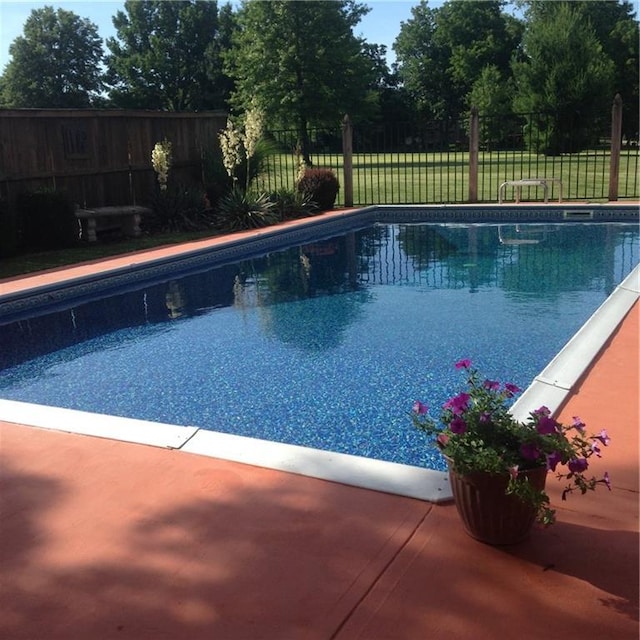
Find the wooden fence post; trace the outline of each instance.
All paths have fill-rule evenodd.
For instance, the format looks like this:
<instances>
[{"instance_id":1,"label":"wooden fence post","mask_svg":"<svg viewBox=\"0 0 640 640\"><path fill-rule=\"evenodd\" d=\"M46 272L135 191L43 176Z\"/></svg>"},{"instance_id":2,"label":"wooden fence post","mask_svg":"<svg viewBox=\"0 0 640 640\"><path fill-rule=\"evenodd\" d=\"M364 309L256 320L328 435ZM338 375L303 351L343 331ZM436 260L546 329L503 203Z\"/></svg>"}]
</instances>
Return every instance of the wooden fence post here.
<instances>
[{"instance_id":1,"label":"wooden fence post","mask_svg":"<svg viewBox=\"0 0 640 640\"><path fill-rule=\"evenodd\" d=\"M618 201L618 189L620 161L621 143L622 121L622 110L623 102L620 94L616 94L612 106L611 129L611 150L609 180L609 184L608 201Z\"/></svg>"},{"instance_id":2,"label":"wooden fence post","mask_svg":"<svg viewBox=\"0 0 640 640\"><path fill-rule=\"evenodd\" d=\"M353 207L353 133L352 124L348 115L345 115L342 124L342 140L343 162L343 177L344 203L345 207Z\"/></svg>"},{"instance_id":3,"label":"wooden fence post","mask_svg":"<svg viewBox=\"0 0 640 640\"><path fill-rule=\"evenodd\" d=\"M470 114L469 141L469 202L474 203L478 201L478 171L479 149L479 126L478 109L473 105Z\"/></svg>"}]
</instances>

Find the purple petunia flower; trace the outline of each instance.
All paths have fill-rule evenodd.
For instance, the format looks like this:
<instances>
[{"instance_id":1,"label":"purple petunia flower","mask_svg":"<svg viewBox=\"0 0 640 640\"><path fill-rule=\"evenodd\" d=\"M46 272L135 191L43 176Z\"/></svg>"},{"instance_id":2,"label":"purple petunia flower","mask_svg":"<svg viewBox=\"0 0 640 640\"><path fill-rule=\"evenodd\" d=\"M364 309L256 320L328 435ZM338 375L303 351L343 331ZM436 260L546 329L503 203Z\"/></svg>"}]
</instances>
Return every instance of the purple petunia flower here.
<instances>
[{"instance_id":1,"label":"purple petunia flower","mask_svg":"<svg viewBox=\"0 0 640 640\"><path fill-rule=\"evenodd\" d=\"M610 438L607 433L606 429L602 429L600 433L596 436L594 436L594 438L600 441L604 446L608 446L610 442Z\"/></svg>"},{"instance_id":2,"label":"purple petunia flower","mask_svg":"<svg viewBox=\"0 0 640 640\"><path fill-rule=\"evenodd\" d=\"M603 478L603 480L610 492L611 490L611 486L610 477L608 472L605 472Z\"/></svg>"},{"instance_id":3,"label":"purple petunia flower","mask_svg":"<svg viewBox=\"0 0 640 640\"><path fill-rule=\"evenodd\" d=\"M483 412L480 416L478 421L482 424L486 424L491 422L491 414L488 412Z\"/></svg>"},{"instance_id":4,"label":"purple petunia flower","mask_svg":"<svg viewBox=\"0 0 640 640\"><path fill-rule=\"evenodd\" d=\"M471 360L469 359L463 359L455 363L455 368L459 370L460 369L469 369L471 365Z\"/></svg>"},{"instance_id":5,"label":"purple petunia flower","mask_svg":"<svg viewBox=\"0 0 640 640\"><path fill-rule=\"evenodd\" d=\"M531 443L523 443L520 448L520 453L523 458L530 460L535 460L539 457L541 453L539 449L535 444Z\"/></svg>"},{"instance_id":6,"label":"purple petunia flower","mask_svg":"<svg viewBox=\"0 0 640 640\"><path fill-rule=\"evenodd\" d=\"M547 435L556 433L558 430L558 426L557 422L553 419L543 414L539 419L536 428L537 432L542 435Z\"/></svg>"},{"instance_id":7,"label":"purple petunia flower","mask_svg":"<svg viewBox=\"0 0 640 640\"><path fill-rule=\"evenodd\" d=\"M547 416L547 417L551 415L551 412L549 408L545 406L542 406L532 412L533 415L538 416Z\"/></svg>"},{"instance_id":8,"label":"purple petunia flower","mask_svg":"<svg viewBox=\"0 0 640 640\"><path fill-rule=\"evenodd\" d=\"M588 461L584 458L574 458L568 461L568 466L569 470L574 473L580 473L585 471L588 467Z\"/></svg>"},{"instance_id":9,"label":"purple petunia flower","mask_svg":"<svg viewBox=\"0 0 640 640\"><path fill-rule=\"evenodd\" d=\"M577 429L580 433L584 433L586 425L585 424L578 416L574 416L573 419L573 425L572 423L573 428Z\"/></svg>"},{"instance_id":10,"label":"purple petunia flower","mask_svg":"<svg viewBox=\"0 0 640 640\"><path fill-rule=\"evenodd\" d=\"M547 462L547 470L555 471L557 464L561 463L562 459L561 454L557 451L555 451L550 454L547 454L546 458Z\"/></svg>"},{"instance_id":11,"label":"purple petunia flower","mask_svg":"<svg viewBox=\"0 0 640 640\"><path fill-rule=\"evenodd\" d=\"M486 389L490 390L495 391L499 389L500 384L498 381L494 381L488 379L484 381L483 385Z\"/></svg>"},{"instance_id":12,"label":"purple petunia flower","mask_svg":"<svg viewBox=\"0 0 640 640\"><path fill-rule=\"evenodd\" d=\"M455 416L451 421L449 425L450 430L455 434L460 435L465 433L467 429L467 425L465 421L461 418L459 416Z\"/></svg>"},{"instance_id":13,"label":"purple petunia flower","mask_svg":"<svg viewBox=\"0 0 640 640\"><path fill-rule=\"evenodd\" d=\"M451 406L447 407L456 415L460 415L467 409L470 397L470 395L463 392L452 398L449 402Z\"/></svg>"},{"instance_id":14,"label":"purple petunia flower","mask_svg":"<svg viewBox=\"0 0 640 640\"><path fill-rule=\"evenodd\" d=\"M598 457L601 457L601 450L599 444L599 443L596 439L591 445L591 449L594 454Z\"/></svg>"},{"instance_id":15,"label":"purple petunia flower","mask_svg":"<svg viewBox=\"0 0 640 640\"><path fill-rule=\"evenodd\" d=\"M505 383L504 388L505 386L505 394L509 397L513 396L513 395L518 393L522 390L521 389L515 385L511 383Z\"/></svg>"},{"instance_id":16,"label":"purple petunia flower","mask_svg":"<svg viewBox=\"0 0 640 640\"><path fill-rule=\"evenodd\" d=\"M428 411L428 405L425 404L419 401L415 401L413 405L413 412L418 415L422 415L427 413Z\"/></svg>"}]
</instances>

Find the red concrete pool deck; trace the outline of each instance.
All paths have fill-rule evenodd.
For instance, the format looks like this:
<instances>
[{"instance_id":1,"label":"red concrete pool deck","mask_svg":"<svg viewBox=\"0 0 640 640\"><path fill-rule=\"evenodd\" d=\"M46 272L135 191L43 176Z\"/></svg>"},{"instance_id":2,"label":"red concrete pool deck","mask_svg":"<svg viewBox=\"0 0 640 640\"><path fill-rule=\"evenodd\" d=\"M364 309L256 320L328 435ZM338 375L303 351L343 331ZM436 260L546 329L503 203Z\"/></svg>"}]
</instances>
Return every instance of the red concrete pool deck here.
<instances>
[{"instance_id":1,"label":"red concrete pool deck","mask_svg":"<svg viewBox=\"0 0 640 640\"><path fill-rule=\"evenodd\" d=\"M607 428L612 440L596 470L609 470L614 488L560 502L560 486L550 477L548 485L559 523L547 530L535 529L529 541L507 548L494 548L472 540L461 529L453 504L436 504L182 452L0 422L0 637L10 639L99 640L112 638L206 640L453 639L538 638L635 640L638 636L639 529L638 524L640 389L639 356L640 310L637 302L567 401L560 415L564 420L578 414L591 429ZM47 277L60 278L69 275L51 272ZM95 270L95 264L76 268Z\"/></svg>"}]
</instances>

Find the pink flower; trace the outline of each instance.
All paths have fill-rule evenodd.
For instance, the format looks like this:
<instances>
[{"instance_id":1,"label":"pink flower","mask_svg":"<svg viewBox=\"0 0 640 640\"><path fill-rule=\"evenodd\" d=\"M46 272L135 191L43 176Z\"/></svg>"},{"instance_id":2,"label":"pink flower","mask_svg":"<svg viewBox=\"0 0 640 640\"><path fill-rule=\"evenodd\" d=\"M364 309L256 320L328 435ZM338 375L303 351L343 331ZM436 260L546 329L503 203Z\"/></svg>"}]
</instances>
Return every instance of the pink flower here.
<instances>
[{"instance_id":1,"label":"pink flower","mask_svg":"<svg viewBox=\"0 0 640 640\"><path fill-rule=\"evenodd\" d=\"M535 416L550 416L551 412L549 408L545 406L541 406L541 407L533 411L532 414Z\"/></svg>"},{"instance_id":2,"label":"pink flower","mask_svg":"<svg viewBox=\"0 0 640 640\"><path fill-rule=\"evenodd\" d=\"M461 418L459 416L455 416L451 421L449 425L450 430L455 434L460 435L465 433L467 429L467 425L465 421Z\"/></svg>"},{"instance_id":3,"label":"pink flower","mask_svg":"<svg viewBox=\"0 0 640 640\"><path fill-rule=\"evenodd\" d=\"M510 397L517 393L518 393L522 390L521 389L515 385L511 383L505 383L505 395L507 395L507 397Z\"/></svg>"},{"instance_id":4,"label":"pink flower","mask_svg":"<svg viewBox=\"0 0 640 640\"><path fill-rule=\"evenodd\" d=\"M413 412L418 415L422 415L427 413L428 411L428 406L425 404L419 401L415 401L413 405Z\"/></svg>"},{"instance_id":5,"label":"pink flower","mask_svg":"<svg viewBox=\"0 0 640 640\"><path fill-rule=\"evenodd\" d=\"M448 444L449 440L450 439L448 435L443 433L439 433L436 439L437 444L440 448L444 448Z\"/></svg>"},{"instance_id":6,"label":"pink flower","mask_svg":"<svg viewBox=\"0 0 640 640\"><path fill-rule=\"evenodd\" d=\"M463 359L455 363L455 368L459 370L460 369L469 369L471 365L471 360L469 359Z\"/></svg>"},{"instance_id":7,"label":"pink flower","mask_svg":"<svg viewBox=\"0 0 640 640\"><path fill-rule=\"evenodd\" d=\"M463 392L450 399L443 405L443 409L448 409L452 411L455 415L459 415L467 409L470 396L469 394Z\"/></svg>"},{"instance_id":8,"label":"pink flower","mask_svg":"<svg viewBox=\"0 0 640 640\"><path fill-rule=\"evenodd\" d=\"M495 391L499 389L500 384L498 381L494 381L488 379L484 381L483 385L486 389L490 390Z\"/></svg>"},{"instance_id":9,"label":"pink flower","mask_svg":"<svg viewBox=\"0 0 640 640\"><path fill-rule=\"evenodd\" d=\"M536 428L537 432L542 435L548 435L556 433L558 429L558 425L555 420L543 414L539 419L537 423Z\"/></svg>"}]
</instances>

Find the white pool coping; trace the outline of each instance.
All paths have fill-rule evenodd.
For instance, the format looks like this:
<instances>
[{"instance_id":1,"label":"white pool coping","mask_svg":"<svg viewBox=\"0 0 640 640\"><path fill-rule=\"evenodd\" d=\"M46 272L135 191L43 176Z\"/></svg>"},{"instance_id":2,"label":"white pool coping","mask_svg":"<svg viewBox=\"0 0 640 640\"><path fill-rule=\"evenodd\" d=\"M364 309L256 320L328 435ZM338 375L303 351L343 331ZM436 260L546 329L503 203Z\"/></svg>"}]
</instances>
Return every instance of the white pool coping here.
<instances>
[{"instance_id":1,"label":"white pool coping","mask_svg":"<svg viewBox=\"0 0 640 640\"><path fill-rule=\"evenodd\" d=\"M166 424L15 401L0 399L0 421L177 450L344 484L434 502L448 501L452 498L447 473L401 464L206 430L198 427ZM637 265L525 391L511 409L517 419L525 420L531 411L543 405L556 412L640 296L640 265Z\"/></svg>"},{"instance_id":2,"label":"white pool coping","mask_svg":"<svg viewBox=\"0 0 640 640\"><path fill-rule=\"evenodd\" d=\"M548 407L553 414L557 412L580 379L608 341L640 296L640 263L632 271L593 314L581 328L551 361L513 405L511 412L518 420L525 421L532 411L543 405Z\"/></svg>"}]
</instances>

